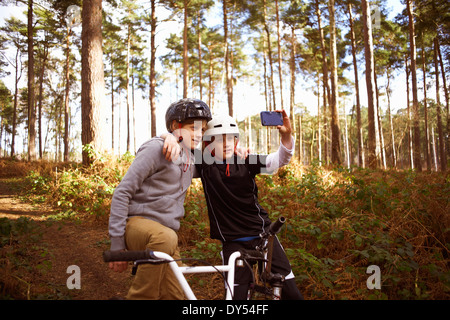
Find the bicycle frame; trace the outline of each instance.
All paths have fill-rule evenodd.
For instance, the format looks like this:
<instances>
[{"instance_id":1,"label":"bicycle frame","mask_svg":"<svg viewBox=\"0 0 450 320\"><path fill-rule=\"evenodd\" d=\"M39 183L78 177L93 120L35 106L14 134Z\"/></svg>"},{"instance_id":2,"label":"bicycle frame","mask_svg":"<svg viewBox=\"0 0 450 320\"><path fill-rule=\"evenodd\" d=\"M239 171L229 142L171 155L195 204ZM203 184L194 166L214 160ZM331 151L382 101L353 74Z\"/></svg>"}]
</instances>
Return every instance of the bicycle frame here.
<instances>
[{"instance_id":1,"label":"bicycle frame","mask_svg":"<svg viewBox=\"0 0 450 320\"><path fill-rule=\"evenodd\" d=\"M181 286L185 294L187 299L192 300L197 300L197 299L185 277L184 278L184 274L195 273L212 273L220 271L221 272L228 272L227 278L226 293L226 300L232 300L234 293L234 278L235 274L236 260L241 256L240 252L234 252L230 257L227 265L207 266L192 266L182 267L178 266L177 262L173 260L171 256L165 253L161 252L153 251L154 256L160 259L167 260L170 267Z\"/></svg>"},{"instance_id":2,"label":"bicycle frame","mask_svg":"<svg viewBox=\"0 0 450 320\"><path fill-rule=\"evenodd\" d=\"M203 273L226 272L228 273L226 281L226 300L232 300L234 296L234 279L235 275L236 261L240 258L245 261L249 258L263 261L262 278L264 282L264 286L255 285L258 290L265 289L267 281L272 287L274 300L279 300L281 297L281 290L284 280L284 276L277 274L273 274L271 270L273 239L276 233L278 233L285 221L284 217L281 217L269 226L268 231L261 234L261 238L266 239L266 241L262 247L257 247L256 251L251 252L252 250L237 251L231 254L226 265L206 266L196 266L180 267L174 259L169 255L163 252L147 250L141 251L104 251L103 256L105 262L120 261L134 261L133 273L134 275L139 264L146 263L152 263L156 264L163 263L168 263L184 292L186 296L189 300L197 300L196 297L183 274L196 273ZM258 257L260 252L265 258ZM264 290L263 294L268 294ZM254 252L258 253L254 256Z\"/></svg>"}]
</instances>

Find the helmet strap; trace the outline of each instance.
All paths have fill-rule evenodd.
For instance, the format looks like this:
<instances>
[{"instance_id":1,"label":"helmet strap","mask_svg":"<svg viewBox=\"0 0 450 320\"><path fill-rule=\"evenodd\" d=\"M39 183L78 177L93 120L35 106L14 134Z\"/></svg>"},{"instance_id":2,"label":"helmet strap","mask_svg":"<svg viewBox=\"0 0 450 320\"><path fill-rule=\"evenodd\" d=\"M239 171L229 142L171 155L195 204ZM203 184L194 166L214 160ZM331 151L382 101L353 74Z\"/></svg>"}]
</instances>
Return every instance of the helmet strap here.
<instances>
[{"instance_id":1,"label":"helmet strap","mask_svg":"<svg viewBox=\"0 0 450 320\"><path fill-rule=\"evenodd\" d=\"M181 130L182 126L181 122L179 122L179 128L180 134L178 140L178 141L180 144L183 140L183 138L181 134Z\"/></svg>"},{"instance_id":2,"label":"helmet strap","mask_svg":"<svg viewBox=\"0 0 450 320\"><path fill-rule=\"evenodd\" d=\"M215 150L211 150L210 147L211 141L205 141L205 146L207 150L208 148L208 150L213 157L215 156Z\"/></svg>"},{"instance_id":3,"label":"helmet strap","mask_svg":"<svg viewBox=\"0 0 450 320\"><path fill-rule=\"evenodd\" d=\"M227 163L226 172L225 171L226 176L228 176L229 178L230 174L229 163ZM236 153L237 143L238 145L239 139L236 138L235 141L234 149L234 153Z\"/></svg>"}]
</instances>

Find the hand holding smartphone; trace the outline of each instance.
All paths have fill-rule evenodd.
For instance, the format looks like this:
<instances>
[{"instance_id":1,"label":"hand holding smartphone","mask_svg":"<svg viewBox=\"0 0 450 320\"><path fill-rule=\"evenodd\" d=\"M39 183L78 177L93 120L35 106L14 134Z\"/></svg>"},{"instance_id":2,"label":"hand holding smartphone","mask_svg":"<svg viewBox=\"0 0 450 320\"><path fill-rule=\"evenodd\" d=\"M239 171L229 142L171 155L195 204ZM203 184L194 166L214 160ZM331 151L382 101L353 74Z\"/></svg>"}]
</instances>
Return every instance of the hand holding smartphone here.
<instances>
[{"instance_id":1,"label":"hand holding smartphone","mask_svg":"<svg viewBox=\"0 0 450 320\"><path fill-rule=\"evenodd\" d=\"M263 126L276 126L281 136L281 142L287 149L291 150L293 147L293 139L291 135L292 130L289 118L287 115L285 110L281 110L277 111L270 112L266 111L260 112L261 122Z\"/></svg>"},{"instance_id":2,"label":"hand holding smartphone","mask_svg":"<svg viewBox=\"0 0 450 320\"><path fill-rule=\"evenodd\" d=\"M264 126L282 126L283 124L283 116L281 112L273 111L264 111L260 113L261 123Z\"/></svg>"}]
</instances>

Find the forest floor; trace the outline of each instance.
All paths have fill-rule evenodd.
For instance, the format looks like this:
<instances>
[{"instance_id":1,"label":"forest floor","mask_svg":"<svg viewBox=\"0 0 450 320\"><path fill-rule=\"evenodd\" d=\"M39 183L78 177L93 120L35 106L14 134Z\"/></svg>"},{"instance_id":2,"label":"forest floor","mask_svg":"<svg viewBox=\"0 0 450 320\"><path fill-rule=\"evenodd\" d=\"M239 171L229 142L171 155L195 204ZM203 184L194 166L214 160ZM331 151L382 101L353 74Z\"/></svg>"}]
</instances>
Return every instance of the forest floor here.
<instances>
[{"instance_id":1,"label":"forest floor","mask_svg":"<svg viewBox=\"0 0 450 320\"><path fill-rule=\"evenodd\" d=\"M411 300L448 300L450 296L450 202L448 196L450 189L450 173L419 173L409 170L382 170L327 168L319 166L305 167L293 163L273 176L257 176L260 205L269 210L271 220L283 215L288 221L279 236L296 276L296 283L306 300L364 300L368 299ZM109 249L108 218L112 194L133 159L127 155L119 159L101 158L88 168L72 163L31 162L0 159L0 299L28 300L105 300L125 297L132 279L130 266L124 273L114 273L102 259L102 252ZM194 179L185 199L185 215L178 233L181 256L191 260L186 264L221 264L221 242L210 238L206 201L200 180ZM187 279L199 300L223 300L224 284L220 274L188 274ZM381 271L381 289L374 290L368 286L368 266L378 266ZM74 273L73 266L80 268L80 289L70 289Z\"/></svg>"},{"instance_id":2,"label":"forest floor","mask_svg":"<svg viewBox=\"0 0 450 320\"><path fill-rule=\"evenodd\" d=\"M0 248L0 281L0 297L8 299L66 299L89 300L102 300L125 297L130 283L130 268L123 273L116 273L110 270L102 259L102 252L108 249L108 240L107 225L102 221L80 221L56 220L52 218L55 213L52 209L44 205L33 205L21 199L17 187L20 183L20 179L10 178L1 178L0 183L0 219L5 218L11 221L27 221L36 237L23 238L18 231L9 241L6 245ZM73 273L67 273L67 268L72 265L77 265L80 269L81 289L68 289L67 280Z\"/></svg>"},{"instance_id":3,"label":"forest floor","mask_svg":"<svg viewBox=\"0 0 450 320\"><path fill-rule=\"evenodd\" d=\"M4 178L0 176L0 300L109 300L124 299L132 282L131 265L122 273L112 272L102 258L103 252L109 249L108 222L106 217L68 217L45 204L37 204L27 197L23 190L24 176ZM222 278L217 274L186 275L198 299L223 299ZM75 288L69 289L68 284L72 285L76 282L69 279L75 273L67 268L72 266L78 266L80 271L80 289ZM180 237L184 250L189 251L189 247L186 243L185 237Z\"/></svg>"}]
</instances>

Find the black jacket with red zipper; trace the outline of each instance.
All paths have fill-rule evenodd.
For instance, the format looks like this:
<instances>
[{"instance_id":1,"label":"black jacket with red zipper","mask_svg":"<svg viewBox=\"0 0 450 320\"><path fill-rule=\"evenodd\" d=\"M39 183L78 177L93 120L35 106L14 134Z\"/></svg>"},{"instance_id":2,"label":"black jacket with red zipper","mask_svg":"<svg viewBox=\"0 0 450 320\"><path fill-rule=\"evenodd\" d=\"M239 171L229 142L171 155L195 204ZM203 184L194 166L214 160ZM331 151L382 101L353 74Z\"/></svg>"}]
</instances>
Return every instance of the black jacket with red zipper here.
<instances>
[{"instance_id":1,"label":"black jacket with red zipper","mask_svg":"<svg viewBox=\"0 0 450 320\"><path fill-rule=\"evenodd\" d=\"M258 200L258 189L255 180L255 176L263 171L266 165L266 161L267 155L249 155L244 162L235 156L229 164L213 162L211 165L204 162L195 165L202 181L208 209L208 213L210 221L210 234L211 238L223 241L231 241L245 237L259 236L271 223L266 210L259 205Z\"/></svg>"}]
</instances>

